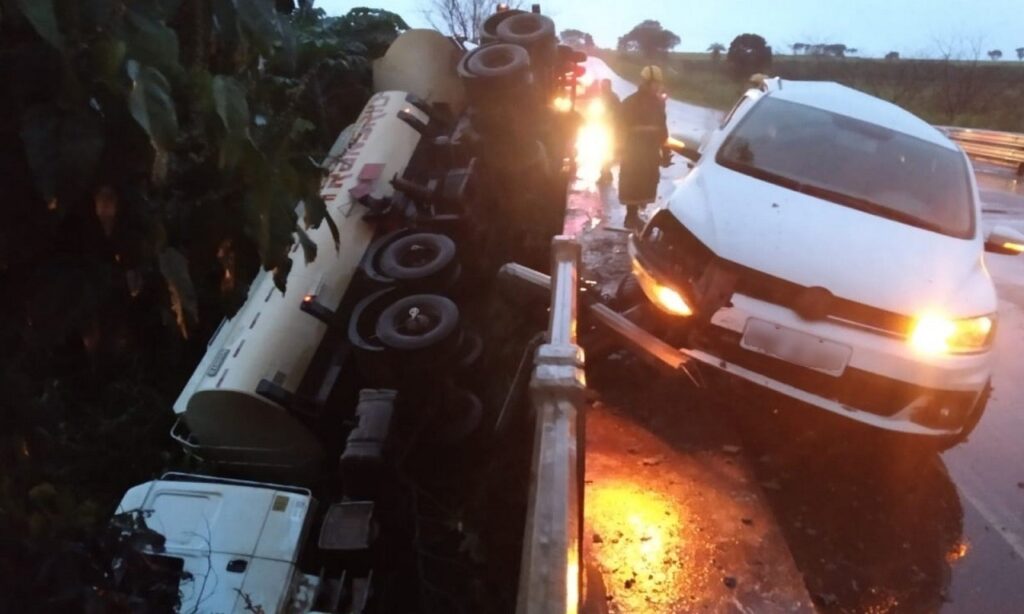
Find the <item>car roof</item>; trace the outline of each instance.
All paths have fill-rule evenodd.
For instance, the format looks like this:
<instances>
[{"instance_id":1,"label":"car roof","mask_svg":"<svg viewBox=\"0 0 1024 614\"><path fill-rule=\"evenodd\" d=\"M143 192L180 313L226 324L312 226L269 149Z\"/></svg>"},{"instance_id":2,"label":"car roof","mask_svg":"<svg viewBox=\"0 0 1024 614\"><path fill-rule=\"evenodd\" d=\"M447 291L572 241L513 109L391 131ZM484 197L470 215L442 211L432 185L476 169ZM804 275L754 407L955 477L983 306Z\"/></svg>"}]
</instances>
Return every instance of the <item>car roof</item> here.
<instances>
[{"instance_id":1,"label":"car roof","mask_svg":"<svg viewBox=\"0 0 1024 614\"><path fill-rule=\"evenodd\" d=\"M936 128L909 112L894 104L835 82L819 81L801 81L785 80L779 82L779 88L771 91L768 95L774 98L795 102L886 127L900 132L956 151L956 146Z\"/></svg>"}]
</instances>

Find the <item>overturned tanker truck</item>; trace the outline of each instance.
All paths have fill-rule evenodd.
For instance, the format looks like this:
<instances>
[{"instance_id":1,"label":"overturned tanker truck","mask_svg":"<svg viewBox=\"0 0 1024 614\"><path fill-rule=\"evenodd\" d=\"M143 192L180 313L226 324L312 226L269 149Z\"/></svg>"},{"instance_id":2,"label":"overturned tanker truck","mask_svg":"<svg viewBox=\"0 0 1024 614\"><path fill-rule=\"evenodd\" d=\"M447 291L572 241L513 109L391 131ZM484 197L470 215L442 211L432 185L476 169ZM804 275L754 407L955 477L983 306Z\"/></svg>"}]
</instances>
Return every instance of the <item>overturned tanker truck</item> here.
<instances>
[{"instance_id":1,"label":"overturned tanker truck","mask_svg":"<svg viewBox=\"0 0 1024 614\"><path fill-rule=\"evenodd\" d=\"M171 594L167 601L183 612L356 612L491 611L515 606L515 568L504 586L488 586L471 578L475 539L437 493L459 493L465 464L482 464L506 443L495 436L493 412L481 398L480 362L494 336L484 305L500 265L511 260L545 266L551 237L560 231L572 165L572 118L549 103L574 88L581 55L557 44L553 22L535 11L501 11L485 21L483 44L471 51L433 31L413 30L403 34L374 66L374 94L355 124L344 131L329 154L322 194L332 223L306 230L318 250L312 262L295 261L281 292L268 272L257 277L241 310L221 325L174 407L179 419L171 431L199 471L171 474L128 490L114 520L143 529L135 563L120 560L121 576L148 575L147 586L164 586ZM485 503L485 516L505 513ZM531 442L516 442L527 457Z\"/></svg>"}]
</instances>

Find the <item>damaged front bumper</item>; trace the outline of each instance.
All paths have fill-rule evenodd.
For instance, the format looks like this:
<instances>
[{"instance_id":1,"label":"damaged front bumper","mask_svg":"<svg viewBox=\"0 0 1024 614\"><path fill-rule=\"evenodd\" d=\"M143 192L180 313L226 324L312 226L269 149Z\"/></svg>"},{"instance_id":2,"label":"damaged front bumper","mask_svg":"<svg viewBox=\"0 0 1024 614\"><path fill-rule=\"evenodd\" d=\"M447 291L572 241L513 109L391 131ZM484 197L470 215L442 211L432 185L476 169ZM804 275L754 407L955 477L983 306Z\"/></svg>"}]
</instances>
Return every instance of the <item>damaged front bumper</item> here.
<instances>
[{"instance_id":1,"label":"damaged front bumper","mask_svg":"<svg viewBox=\"0 0 1024 614\"><path fill-rule=\"evenodd\" d=\"M738 274L715 258L703 260L704 274L694 279L673 270L671 264L647 252L636 238L631 236L629 248L633 269L646 296L664 312L673 313L662 304L661 288L670 288L692 311L672 319L674 333L668 336L679 355L679 363L701 365L839 416L881 429L915 435L949 438L967 434L983 410L991 365L991 353L925 359L915 354L901 334L829 316L812 321L797 314L794 309L741 294L737 287ZM794 339L808 339L812 352L827 355L805 362L798 356L769 351L750 343L750 328L756 321ZM651 334L637 327L629 335Z\"/></svg>"}]
</instances>

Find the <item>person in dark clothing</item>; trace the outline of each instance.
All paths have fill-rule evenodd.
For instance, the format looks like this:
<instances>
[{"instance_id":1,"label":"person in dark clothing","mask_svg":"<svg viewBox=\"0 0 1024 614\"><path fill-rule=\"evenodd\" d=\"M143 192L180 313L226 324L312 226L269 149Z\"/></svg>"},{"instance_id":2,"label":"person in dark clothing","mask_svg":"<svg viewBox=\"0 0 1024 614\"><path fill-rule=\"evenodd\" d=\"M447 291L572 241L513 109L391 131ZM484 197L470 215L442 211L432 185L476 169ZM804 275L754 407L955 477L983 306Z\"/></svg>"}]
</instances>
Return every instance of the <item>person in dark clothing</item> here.
<instances>
[{"instance_id":1,"label":"person in dark clothing","mask_svg":"<svg viewBox=\"0 0 1024 614\"><path fill-rule=\"evenodd\" d=\"M642 82L637 92L623 100L619 121L622 149L622 160L619 179L619 199L627 208L625 225L634 228L639 225L639 208L656 200L657 188L660 178L660 168L665 162L668 155L665 147L668 137L664 100L662 96L663 80L660 68L648 65L641 72Z\"/></svg>"},{"instance_id":2,"label":"person in dark clothing","mask_svg":"<svg viewBox=\"0 0 1024 614\"><path fill-rule=\"evenodd\" d=\"M603 102L605 116L612 134L618 136L622 102L612 89L612 83L610 79L603 79L600 83L600 91L599 100ZM617 157L620 145L616 144L615 148L616 150L610 159L606 160L601 171L599 182L606 184L612 181L611 167Z\"/></svg>"}]
</instances>

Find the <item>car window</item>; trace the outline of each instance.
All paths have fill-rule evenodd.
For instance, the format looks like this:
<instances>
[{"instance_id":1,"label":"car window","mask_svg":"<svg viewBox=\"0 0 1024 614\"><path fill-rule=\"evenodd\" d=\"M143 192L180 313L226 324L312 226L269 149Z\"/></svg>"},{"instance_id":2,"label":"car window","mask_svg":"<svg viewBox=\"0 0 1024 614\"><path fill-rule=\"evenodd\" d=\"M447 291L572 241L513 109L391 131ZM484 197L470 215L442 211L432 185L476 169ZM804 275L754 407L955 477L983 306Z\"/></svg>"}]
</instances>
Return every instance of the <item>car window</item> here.
<instances>
[{"instance_id":1,"label":"car window","mask_svg":"<svg viewBox=\"0 0 1024 614\"><path fill-rule=\"evenodd\" d=\"M974 213L967 165L959 152L885 127L794 102L765 97L744 117L720 148L717 161L724 166L802 192L902 222L954 236L968 238L974 234Z\"/></svg>"}]
</instances>

